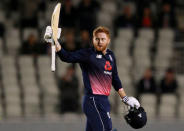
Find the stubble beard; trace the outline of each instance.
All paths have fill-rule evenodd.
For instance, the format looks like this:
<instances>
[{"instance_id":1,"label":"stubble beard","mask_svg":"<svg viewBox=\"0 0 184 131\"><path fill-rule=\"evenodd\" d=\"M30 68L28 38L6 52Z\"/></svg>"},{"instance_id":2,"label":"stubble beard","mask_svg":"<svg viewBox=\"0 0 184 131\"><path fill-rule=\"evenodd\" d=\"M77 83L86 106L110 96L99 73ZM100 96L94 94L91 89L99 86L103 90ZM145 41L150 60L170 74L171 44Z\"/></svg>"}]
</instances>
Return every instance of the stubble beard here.
<instances>
[{"instance_id":1,"label":"stubble beard","mask_svg":"<svg viewBox=\"0 0 184 131\"><path fill-rule=\"evenodd\" d=\"M107 49L107 45L99 47L100 46L96 45L95 48L97 51L103 52Z\"/></svg>"}]
</instances>

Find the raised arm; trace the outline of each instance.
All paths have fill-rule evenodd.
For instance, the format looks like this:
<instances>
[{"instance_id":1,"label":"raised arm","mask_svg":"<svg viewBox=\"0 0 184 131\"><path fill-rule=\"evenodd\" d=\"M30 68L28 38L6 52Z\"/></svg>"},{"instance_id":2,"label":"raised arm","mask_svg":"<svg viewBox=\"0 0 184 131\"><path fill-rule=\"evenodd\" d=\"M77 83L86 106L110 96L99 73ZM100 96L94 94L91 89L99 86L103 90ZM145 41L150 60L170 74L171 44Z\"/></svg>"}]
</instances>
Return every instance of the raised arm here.
<instances>
[{"instance_id":1,"label":"raised arm","mask_svg":"<svg viewBox=\"0 0 184 131\"><path fill-rule=\"evenodd\" d=\"M67 51L62 48L57 52L57 54L62 61L70 63L76 63L87 62L88 59L90 54L90 49L82 49L77 51L71 52Z\"/></svg>"}]
</instances>

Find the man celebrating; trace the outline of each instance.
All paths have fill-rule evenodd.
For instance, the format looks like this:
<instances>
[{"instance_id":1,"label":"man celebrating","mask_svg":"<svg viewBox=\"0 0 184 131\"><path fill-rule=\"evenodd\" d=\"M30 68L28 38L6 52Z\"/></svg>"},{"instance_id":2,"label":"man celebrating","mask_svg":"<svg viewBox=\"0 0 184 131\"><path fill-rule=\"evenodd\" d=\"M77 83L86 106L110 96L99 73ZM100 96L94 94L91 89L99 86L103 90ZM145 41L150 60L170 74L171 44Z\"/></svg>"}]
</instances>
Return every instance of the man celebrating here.
<instances>
[{"instance_id":1,"label":"man celebrating","mask_svg":"<svg viewBox=\"0 0 184 131\"><path fill-rule=\"evenodd\" d=\"M73 52L69 52L63 49L58 41L56 44L56 48L57 54L62 61L70 63L79 63L82 71L83 79L85 90L85 95L83 101L83 110L87 118L86 131L112 131L112 122L110 116L110 104L108 100L108 96L110 95L111 86L112 84L114 88L118 93L124 103L129 106L139 108L140 106L139 102L135 98L131 97L127 97L120 80L118 75L115 56L114 56L113 52L106 48L110 42L110 34L109 30L105 27L100 26L96 28L93 32L93 48L83 49ZM52 30L49 25L46 29L46 35L52 37ZM47 42L51 42L54 40L44 38Z\"/></svg>"}]
</instances>

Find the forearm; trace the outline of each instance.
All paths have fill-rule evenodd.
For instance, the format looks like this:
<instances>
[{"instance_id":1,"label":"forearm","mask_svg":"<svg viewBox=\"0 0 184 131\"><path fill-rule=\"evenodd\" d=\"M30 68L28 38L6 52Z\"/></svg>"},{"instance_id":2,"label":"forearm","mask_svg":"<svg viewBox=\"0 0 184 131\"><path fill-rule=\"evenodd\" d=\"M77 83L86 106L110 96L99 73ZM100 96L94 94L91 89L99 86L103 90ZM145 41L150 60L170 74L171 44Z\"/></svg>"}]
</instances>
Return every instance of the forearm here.
<instances>
[{"instance_id":1,"label":"forearm","mask_svg":"<svg viewBox=\"0 0 184 131\"><path fill-rule=\"evenodd\" d=\"M126 95L126 94L123 88L122 88L118 90L118 93L122 100Z\"/></svg>"}]
</instances>

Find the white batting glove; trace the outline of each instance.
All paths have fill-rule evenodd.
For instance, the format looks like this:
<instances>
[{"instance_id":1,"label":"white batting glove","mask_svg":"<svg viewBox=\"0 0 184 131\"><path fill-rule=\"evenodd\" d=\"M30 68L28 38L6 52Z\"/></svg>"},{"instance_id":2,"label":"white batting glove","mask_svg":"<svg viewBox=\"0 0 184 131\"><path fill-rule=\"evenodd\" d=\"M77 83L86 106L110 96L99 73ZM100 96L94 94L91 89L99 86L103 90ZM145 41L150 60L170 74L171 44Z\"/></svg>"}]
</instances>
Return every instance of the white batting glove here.
<instances>
[{"instance_id":1,"label":"white batting glove","mask_svg":"<svg viewBox=\"0 0 184 131\"><path fill-rule=\"evenodd\" d=\"M132 97L128 97L126 96L124 97L123 97L122 101L127 105L131 107L135 107L137 110L140 106L140 103L139 102L136 98Z\"/></svg>"},{"instance_id":2,"label":"white batting glove","mask_svg":"<svg viewBox=\"0 0 184 131\"><path fill-rule=\"evenodd\" d=\"M53 43L52 34L52 30L51 26L47 26L45 32L44 36L44 40L48 43ZM58 32L57 37L59 40L61 33L61 28L58 28Z\"/></svg>"}]
</instances>

